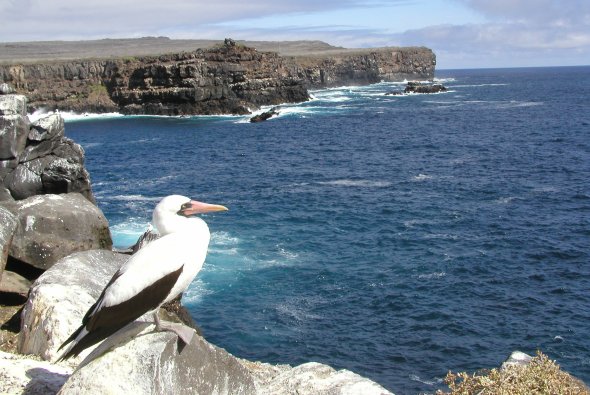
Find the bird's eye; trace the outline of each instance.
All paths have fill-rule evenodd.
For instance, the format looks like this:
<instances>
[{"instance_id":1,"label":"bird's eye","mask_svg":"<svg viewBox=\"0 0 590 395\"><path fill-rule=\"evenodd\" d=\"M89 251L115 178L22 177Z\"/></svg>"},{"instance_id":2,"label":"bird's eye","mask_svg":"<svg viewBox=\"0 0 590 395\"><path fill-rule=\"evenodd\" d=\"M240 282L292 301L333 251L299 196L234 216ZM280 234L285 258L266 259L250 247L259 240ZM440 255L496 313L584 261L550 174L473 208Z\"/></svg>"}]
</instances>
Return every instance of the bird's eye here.
<instances>
[{"instance_id":1,"label":"bird's eye","mask_svg":"<svg viewBox=\"0 0 590 395\"><path fill-rule=\"evenodd\" d=\"M191 203L189 200L189 202L182 204L180 210L176 213L179 215L181 215L185 216L185 215L184 211L190 208L191 208Z\"/></svg>"}]
</instances>

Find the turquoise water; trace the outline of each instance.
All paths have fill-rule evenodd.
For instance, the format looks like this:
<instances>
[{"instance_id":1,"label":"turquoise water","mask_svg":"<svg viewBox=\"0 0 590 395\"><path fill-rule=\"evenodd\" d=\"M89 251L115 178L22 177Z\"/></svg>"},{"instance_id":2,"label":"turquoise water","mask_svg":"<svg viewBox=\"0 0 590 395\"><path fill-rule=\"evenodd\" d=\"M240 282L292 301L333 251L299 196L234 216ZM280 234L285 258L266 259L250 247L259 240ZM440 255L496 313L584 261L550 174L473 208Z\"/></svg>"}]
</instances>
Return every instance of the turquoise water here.
<instances>
[{"instance_id":1,"label":"turquoise water","mask_svg":"<svg viewBox=\"0 0 590 395\"><path fill-rule=\"evenodd\" d=\"M131 245L150 222L151 211L160 198L173 192L230 207L230 212L206 216L213 235L206 265L183 298L208 340L239 356L262 361L295 364L315 360L365 375L400 395L435 391L448 370L473 370L496 367L515 349L532 354L539 348L572 373L590 383L590 264L590 67L571 68L471 70L441 71L437 76L451 91L433 95L385 96L405 85L389 83L315 91L311 102L281 107L281 116L260 124L250 124L245 117L88 117L66 122L66 134L84 147L97 201L109 220L117 246Z\"/></svg>"}]
</instances>

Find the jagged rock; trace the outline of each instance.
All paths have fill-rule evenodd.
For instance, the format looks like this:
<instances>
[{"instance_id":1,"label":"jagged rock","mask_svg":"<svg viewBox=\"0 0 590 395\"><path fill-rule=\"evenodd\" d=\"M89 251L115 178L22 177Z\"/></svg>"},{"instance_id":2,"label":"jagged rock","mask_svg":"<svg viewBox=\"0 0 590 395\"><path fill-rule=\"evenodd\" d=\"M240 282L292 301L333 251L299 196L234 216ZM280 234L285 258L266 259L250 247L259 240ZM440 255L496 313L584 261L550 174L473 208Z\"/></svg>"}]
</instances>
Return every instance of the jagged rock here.
<instances>
[{"instance_id":1,"label":"jagged rock","mask_svg":"<svg viewBox=\"0 0 590 395\"><path fill-rule=\"evenodd\" d=\"M0 95L4 95L11 94L15 92L15 89L8 84L7 83L3 83L1 84L0 85Z\"/></svg>"},{"instance_id":2,"label":"jagged rock","mask_svg":"<svg viewBox=\"0 0 590 395\"><path fill-rule=\"evenodd\" d=\"M0 292L15 294L19 295L26 298L28 294L31 283L30 281L17 273L11 271L5 270L0 281Z\"/></svg>"},{"instance_id":3,"label":"jagged rock","mask_svg":"<svg viewBox=\"0 0 590 395\"><path fill-rule=\"evenodd\" d=\"M8 210L0 205L0 281L2 280L4 269L5 269L9 250L18 222L16 217Z\"/></svg>"},{"instance_id":4,"label":"jagged rock","mask_svg":"<svg viewBox=\"0 0 590 395\"><path fill-rule=\"evenodd\" d=\"M118 268L127 260L128 256L105 250L93 250L75 253L62 259L39 277L31 287L29 297L22 312L18 349L20 353L37 355L46 360L55 360L58 355L57 349L81 324L82 317L99 296L101 291ZM77 361L82 360L78 357Z\"/></svg>"},{"instance_id":5,"label":"jagged rock","mask_svg":"<svg viewBox=\"0 0 590 395\"><path fill-rule=\"evenodd\" d=\"M408 82L406 87L404 91L406 93L425 93L427 94L443 92L447 91L447 88L440 84L423 84L419 82Z\"/></svg>"},{"instance_id":6,"label":"jagged rock","mask_svg":"<svg viewBox=\"0 0 590 395\"><path fill-rule=\"evenodd\" d=\"M0 116L8 116L13 115L26 116L27 112L27 98L23 95L9 94L0 96Z\"/></svg>"},{"instance_id":7,"label":"jagged rock","mask_svg":"<svg viewBox=\"0 0 590 395\"><path fill-rule=\"evenodd\" d=\"M250 118L250 122L252 123L261 122L267 120L272 117L279 114L279 112L274 108L270 110L254 116Z\"/></svg>"},{"instance_id":8,"label":"jagged rock","mask_svg":"<svg viewBox=\"0 0 590 395\"><path fill-rule=\"evenodd\" d=\"M207 394L254 394L256 389L252 375L236 358L222 349L208 343L202 337L195 335L189 345L179 349L176 335L169 332L154 333L152 325L136 323L130 331L114 335L106 341L117 345L114 349L90 361L83 361L80 368L69 378L60 391L61 395L75 394L120 393L145 394L177 394L184 393ZM147 328L140 334L138 332ZM88 359L95 357L91 355Z\"/></svg>"},{"instance_id":9,"label":"jagged rock","mask_svg":"<svg viewBox=\"0 0 590 395\"><path fill-rule=\"evenodd\" d=\"M264 379L259 383L257 383L257 394L261 395L284 394L313 395L317 394L328 395L354 394L373 395L387 395L392 393L373 381L347 370L336 370L327 365L314 362L310 362L292 368L288 366L279 367L279 369L273 369L272 365L265 367L271 373L271 380ZM258 372L259 377L265 377Z\"/></svg>"},{"instance_id":10,"label":"jagged rock","mask_svg":"<svg viewBox=\"0 0 590 395\"><path fill-rule=\"evenodd\" d=\"M25 149L29 127L26 117L19 115L5 115L0 117L0 161L8 160L16 158L18 159L21 152ZM0 100L4 97L8 96L0 96Z\"/></svg>"},{"instance_id":11,"label":"jagged rock","mask_svg":"<svg viewBox=\"0 0 590 395\"><path fill-rule=\"evenodd\" d=\"M60 259L74 252L92 249L112 249L112 241L107 221L102 212L79 193L71 193L59 195L40 195L14 202L5 202L4 206L12 212L18 219L19 223L9 250L9 255L18 260L40 269L48 269Z\"/></svg>"},{"instance_id":12,"label":"jagged rock","mask_svg":"<svg viewBox=\"0 0 590 395\"><path fill-rule=\"evenodd\" d=\"M71 368L51 364L45 361L40 361L28 356L11 354L0 351L0 393L5 394L21 394L52 395L57 393L72 372Z\"/></svg>"},{"instance_id":13,"label":"jagged rock","mask_svg":"<svg viewBox=\"0 0 590 395\"><path fill-rule=\"evenodd\" d=\"M78 192L84 195L90 202L96 203L92 193L89 174L84 166L84 151L80 146L64 136L64 121L60 115L52 115L42 118L31 124L25 115L1 115L0 123L0 201L11 200L21 200L35 195L42 194ZM18 95L0 96L0 104L3 99L13 97Z\"/></svg>"}]
</instances>

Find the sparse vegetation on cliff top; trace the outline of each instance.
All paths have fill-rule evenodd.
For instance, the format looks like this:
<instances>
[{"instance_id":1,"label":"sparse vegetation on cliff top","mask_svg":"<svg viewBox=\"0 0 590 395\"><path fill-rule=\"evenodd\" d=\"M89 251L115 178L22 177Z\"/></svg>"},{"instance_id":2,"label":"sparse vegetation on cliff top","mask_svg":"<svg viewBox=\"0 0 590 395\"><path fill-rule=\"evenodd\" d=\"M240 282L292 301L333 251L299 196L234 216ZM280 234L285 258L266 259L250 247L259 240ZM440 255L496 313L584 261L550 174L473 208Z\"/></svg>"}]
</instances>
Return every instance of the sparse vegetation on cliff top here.
<instances>
[{"instance_id":1,"label":"sparse vegetation on cliff top","mask_svg":"<svg viewBox=\"0 0 590 395\"><path fill-rule=\"evenodd\" d=\"M590 394L589 389L580 381L560 369L559 365L544 354L538 351L536 356L526 365L510 365L500 369L494 369L471 375L465 372L455 373L449 372L444 381L450 387L450 392L437 391L437 395L469 395L473 394L486 395L504 394L509 395L553 394L558 395L573 395Z\"/></svg>"}]
</instances>

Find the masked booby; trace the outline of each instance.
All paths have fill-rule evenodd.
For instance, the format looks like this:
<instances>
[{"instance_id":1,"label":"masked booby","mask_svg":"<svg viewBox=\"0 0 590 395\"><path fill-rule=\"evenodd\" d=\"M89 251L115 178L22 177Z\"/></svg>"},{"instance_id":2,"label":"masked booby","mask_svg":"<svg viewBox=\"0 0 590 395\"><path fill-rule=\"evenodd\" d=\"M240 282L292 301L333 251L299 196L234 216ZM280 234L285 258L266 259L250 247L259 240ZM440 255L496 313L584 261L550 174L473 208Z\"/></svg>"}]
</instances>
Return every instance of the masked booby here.
<instances>
[{"instance_id":1,"label":"masked booby","mask_svg":"<svg viewBox=\"0 0 590 395\"><path fill-rule=\"evenodd\" d=\"M85 349L101 341L148 312L152 312L157 330L170 330L176 332L185 343L189 343L194 333L190 328L162 322L158 319L157 312L161 305L173 299L185 290L200 270L204 262L210 238L210 234L207 224L200 217L190 217L191 215L228 210L223 206L199 202L180 195L171 195L161 200L154 210L152 221L161 237L142 248L127 261L113 276L104 289L96 302L90 308L82 319L82 325L61 345L60 350L69 344L67 349L57 361L76 356Z\"/></svg>"}]
</instances>

